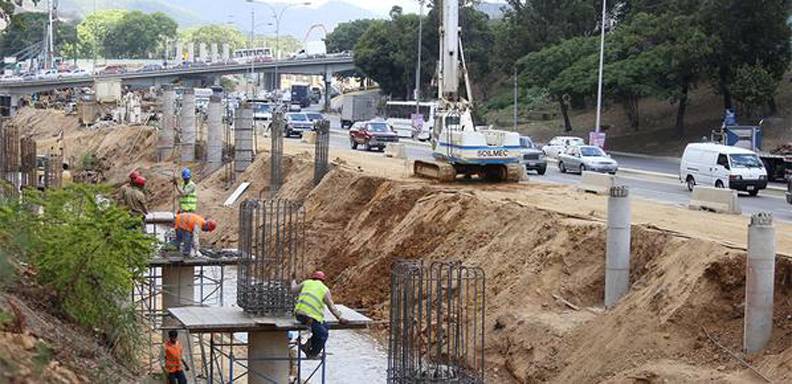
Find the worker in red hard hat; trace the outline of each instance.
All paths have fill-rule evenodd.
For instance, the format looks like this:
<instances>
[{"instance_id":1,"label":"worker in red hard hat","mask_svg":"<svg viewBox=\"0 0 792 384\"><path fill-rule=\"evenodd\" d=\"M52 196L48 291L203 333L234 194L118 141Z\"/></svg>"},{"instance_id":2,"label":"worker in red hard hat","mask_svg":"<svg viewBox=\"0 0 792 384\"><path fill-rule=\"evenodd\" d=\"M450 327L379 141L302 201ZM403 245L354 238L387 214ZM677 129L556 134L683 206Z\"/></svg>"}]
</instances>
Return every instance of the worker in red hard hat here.
<instances>
[{"instance_id":1,"label":"worker in red hard hat","mask_svg":"<svg viewBox=\"0 0 792 384\"><path fill-rule=\"evenodd\" d=\"M340 324L347 324L348 322L342 315L335 306L329 289L324 283L326 277L323 271L315 271L310 278L298 284L293 279L291 288L293 293L299 293L296 306L294 311L296 319L301 323L310 327L312 335L308 341L299 348L305 353L308 358L314 358L321 353L329 336L328 327L324 317L324 308L327 307L338 320Z\"/></svg>"},{"instance_id":2,"label":"worker in red hard hat","mask_svg":"<svg viewBox=\"0 0 792 384\"><path fill-rule=\"evenodd\" d=\"M144 189L146 180L139 172L135 175L131 174L130 183L121 187L120 192L120 198L122 205L128 208L133 216L138 216L142 219L149 212L147 206L147 198Z\"/></svg>"},{"instance_id":3,"label":"worker in red hard hat","mask_svg":"<svg viewBox=\"0 0 792 384\"><path fill-rule=\"evenodd\" d=\"M176 214L174 225L176 233L175 245L180 249L183 256L188 257L196 257L200 255L199 242L199 234L201 231L208 232L214 231L217 226L217 222L211 219L207 219L197 214L190 212Z\"/></svg>"}]
</instances>

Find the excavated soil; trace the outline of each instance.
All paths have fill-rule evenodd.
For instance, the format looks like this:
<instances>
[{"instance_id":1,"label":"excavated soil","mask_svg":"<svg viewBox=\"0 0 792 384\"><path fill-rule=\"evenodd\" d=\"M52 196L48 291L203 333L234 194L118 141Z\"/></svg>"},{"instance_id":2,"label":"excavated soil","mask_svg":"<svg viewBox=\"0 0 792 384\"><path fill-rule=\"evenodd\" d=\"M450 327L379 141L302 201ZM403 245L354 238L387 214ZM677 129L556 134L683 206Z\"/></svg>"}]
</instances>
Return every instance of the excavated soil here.
<instances>
[{"instance_id":1,"label":"excavated soil","mask_svg":"<svg viewBox=\"0 0 792 384\"><path fill-rule=\"evenodd\" d=\"M303 201L306 212L307 270L322 268L327 274L337 302L365 309L377 320L387 320L390 268L400 259L457 260L483 268L487 276L486 349L488 383L682 383L699 382L754 383L763 381L710 341L707 334L731 351L741 350L747 217L704 213L633 199L631 290L613 310L603 310L606 199L577 193L572 187L529 182L517 185L456 184L442 185L408 177L402 162L367 153L331 149L332 169L318 186L312 186L313 167L310 146L287 140L284 164L285 183L278 197ZM90 149L112 161L110 182L122 182L131 168L140 167L150 182L152 205L168 210L173 206L169 177L179 168L173 163L153 163L155 133L146 127L117 127L94 131L69 127L64 137L74 156ZM776 263L775 327L767 351L744 359L773 382L792 382L792 303L788 298L792 285L792 260L781 255ZM198 165L199 211L220 220L220 228L203 240L216 246L236 247L238 201L231 207L221 207L236 185L226 191L223 169L207 175ZM265 150L238 180L252 182L243 199L268 195L269 165ZM792 226L777 223L778 252L792 254ZM37 133L47 140L48 129L36 128ZM554 294L570 302L576 309L554 299ZM38 125L46 125L49 119L40 119Z\"/></svg>"}]
</instances>

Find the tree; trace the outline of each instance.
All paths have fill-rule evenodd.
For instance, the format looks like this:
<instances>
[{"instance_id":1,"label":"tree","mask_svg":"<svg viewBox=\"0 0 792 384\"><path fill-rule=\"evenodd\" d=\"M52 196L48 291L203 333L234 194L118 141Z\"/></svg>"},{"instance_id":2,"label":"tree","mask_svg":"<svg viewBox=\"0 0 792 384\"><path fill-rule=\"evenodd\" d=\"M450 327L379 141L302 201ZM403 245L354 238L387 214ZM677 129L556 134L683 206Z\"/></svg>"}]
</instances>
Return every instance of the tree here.
<instances>
[{"instance_id":1,"label":"tree","mask_svg":"<svg viewBox=\"0 0 792 384\"><path fill-rule=\"evenodd\" d=\"M326 36L325 41L328 53L336 53L348 51L352 51L359 40L362 36L375 21L371 19L360 19L352 21L338 24L333 31Z\"/></svg>"},{"instance_id":2,"label":"tree","mask_svg":"<svg viewBox=\"0 0 792 384\"><path fill-rule=\"evenodd\" d=\"M176 37L178 24L169 17L161 13L145 14L139 11L132 11L127 13L114 25L110 29L104 42L104 49L107 54L112 57L141 58L150 58L156 52L162 48L166 39Z\"/></svg>"},{"instance_id":3,"label":"tree","mask_svg":"<svg viewBox=\"0 0 792 384\"><path fill-rule=\"evenodd\" d=\"M232 50L242 48L247 44L248 40L236 27L228 25L216 24L210 24L186 29L179 33L179 40L183 42L189 42L197 44L203 43L208 45L215 44L221 45L227 43Z\"/></svg>"},{"instance_id":4,"label":"tree","mask_svg":"<svg viewBox=\"0 0 792 384\"><path fill-rule=\"evenodd\" d=\"M373 23L360 39L355 47L355 65L379 84L384 93L389 94L393 93L402 89L403 84L401 82L405 69L401 63L397 63L392 56L399 48L391 34L391 28L388 21L382 21L378 20Z\"/></svg>"},{"instance_id":5,"label":"tree","mask_svg":"<svg viewBox=\"0 0 792 384\"><path fill-rule=\"evenodd\" d=\"M2 52L4 56L14 56L19 52L35 44L41 44L43 41L48 21L48 15L44 13L39 13L27 12L17 14L11 17L8 25L2 34ZM76 44L77 40L76 32L74 23L66 22L57 22L55 25L55 51L58 52L62 50L64 46Z\"/></svg>"},{"instance_id":6,"label":"tree","mask_svg":"<svg viewBox=\"0 0 792 384\"><path fill-rule=\"evenodd\" d=\"M776 78L764 67L760 65L743 65L735 71L733 83L731 85L732 95L742 108L746 116L752 116L754 112L763 107L771 105L777 90L778 82Z\"/></svg>"},{"instance_id":7,"label":"tree","mask_svg":"<svg viewBox=\"0 0 792 384\"><path fill-rule=\"evenodd\" d=\"M517 65L520 81L524 88L536 87L549 88L551 83L564 71L582 58L587 57L595 53L598 47L596 38L577 37L566 40L556 45L529 54L518 60ZM567 100L569 96L567 87L555 87L550 94L553 100L558 101L564 122L565 131L571 131L572 127L568 114Z\"/></svg>"},{"instance_id":8,"label":"tree","mask_svg":"<svg viewBox=\"0 0 792 384\"><path fill-rule=\"evenodd\" d=\"M110 9L108 10L102 10L89 14L77 27L77 33L81 55L84 57L94 57L107 54L104 49L106 41L110 32L120 21L128 11L119 9Z\"/></svg>"},{"instance_id":9,"label":"tree","mask_svg":"<svg viewBox=\"0 0 792 384\"><path fill-rule=\"evenodd\" d=\"M778 83L789 66L792 50L789 43L792 33L787 23L790 15L790 0L749 1L737 0L712 0L702 2L698 13L707 34L715 38L716 49L711 59L712 77L717 85L717 90L722 94L725 108L733 107L732 87L737 77L737 71L746 66L761 66ZM771 99L771 109L775 109Z\"/></svg>"}]
</instances>

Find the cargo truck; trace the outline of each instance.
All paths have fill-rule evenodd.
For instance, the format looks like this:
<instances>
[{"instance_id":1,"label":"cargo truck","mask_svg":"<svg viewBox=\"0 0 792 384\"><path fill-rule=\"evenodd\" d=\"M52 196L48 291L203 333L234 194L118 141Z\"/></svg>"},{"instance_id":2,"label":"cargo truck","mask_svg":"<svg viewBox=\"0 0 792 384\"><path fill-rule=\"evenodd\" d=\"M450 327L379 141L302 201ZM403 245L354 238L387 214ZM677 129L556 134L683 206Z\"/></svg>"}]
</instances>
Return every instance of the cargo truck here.
<instances>
[{"instance_id":1,"label":"cargo truck","mask_svg":"<svg viewBox=\"0 0 792 384\"><path fill-rule=\"evenodd\" d=\"M374 91L365 91L361 92L349 93L342 96L343 100L341 111L341 122L342 128L350 128L357 122L372 120L377 114L377 106L379 98L378 92Z\"/></svg>"},{"instance_id":2,"label":"cargo truck","mask_svg":"<svg viewBox=\"0 0 792 384\"><path fill-rule=\"evenodd\" d=\"M756 153L762 161L767 171L769 181L783 181L787 180L792 172L792 152L786 145L772 151L763 151L762 146L762 121L757 125L725 125L721 129L713 131L712 137L712 141L730 146L738 147L750 150Z\"/></svg>"}]
</instances>

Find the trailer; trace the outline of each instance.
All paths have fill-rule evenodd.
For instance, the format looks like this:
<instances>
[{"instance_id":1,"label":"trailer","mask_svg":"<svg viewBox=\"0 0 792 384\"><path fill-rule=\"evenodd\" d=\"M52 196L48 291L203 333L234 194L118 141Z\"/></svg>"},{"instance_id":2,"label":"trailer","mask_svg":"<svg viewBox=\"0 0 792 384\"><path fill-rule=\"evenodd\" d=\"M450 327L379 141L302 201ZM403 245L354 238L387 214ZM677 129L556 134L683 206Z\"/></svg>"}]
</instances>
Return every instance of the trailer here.
<instances>
[{"instance_id":1,"label":"trailer","mask_svg":"<svg viewBox=\"0 0 792 384\"><path fill-rule=\"evenodd\" d=\"M349 93L342 96L343 100L341 111L341 125L345 128L350 128L355 122L366 121L376 117L378 101L380 97L378 91L366 91L362 92Z\"/></svg>"}]
</instances>

